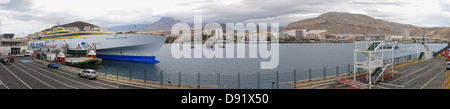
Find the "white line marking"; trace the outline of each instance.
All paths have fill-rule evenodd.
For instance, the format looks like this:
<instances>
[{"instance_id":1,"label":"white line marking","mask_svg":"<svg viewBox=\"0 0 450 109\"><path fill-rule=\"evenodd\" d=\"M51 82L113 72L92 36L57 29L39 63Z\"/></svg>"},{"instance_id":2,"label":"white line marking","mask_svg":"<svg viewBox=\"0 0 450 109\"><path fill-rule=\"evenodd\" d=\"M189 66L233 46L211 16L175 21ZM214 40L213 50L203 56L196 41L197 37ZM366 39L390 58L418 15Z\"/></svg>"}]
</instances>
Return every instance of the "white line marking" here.
<instances>
[{"instance_id":1,"label":"white line marking","mask_svg":"<svg viewBox=\"0 0 450 109\"><path fill-rule=\"evenodd\" d=\"M426 71L421 74L410 80L405 83L402 84L402 86L420 77L424 75L425 74L426 74L430 71L438 67L442 67L438 65L438 66L435 67Z\"/></svg>"},{"instance_id":2,"label":"white line marking","mask_svg":"<svg viewBox=\"0 0 450 109\"><path fill-rule=\"evenodd\" d=\"M401 79L409 76L410 75L414 74L424 69L429 67L430 66L432 65L428 65L427 67L424 67L420 69L415 71L415 72L407 74L407 75L401 77L394 80L388 83L392 83Z\"/></svg>"},{"instance_id":3,"label":"white line marking","mask_svg":"<svg viewBox=\"0 0 450 109\"><path fill-rule=\"evenodd\" d=\"M21 79L13 73L7 68L2 64L1 64L4 68L10 72L15 78L19 79L19 81L20 81L24 84L30 89L33 89Z\"/></svg>"},{"instance_id":4,"label":"white line marking","mask_svg":"<svg viewBox=\"0 0 450 109\"><path fill-rule=\"evenodd\" d=\"M376 87L378 88L385 89L391 89L389 88L388 88L377 85Z\"/></svg>"},{"instance_id":5,"label":"white line marking","mask_svg":"<svg viewBox=\"0 0 450 109\"><path fill-rule=\"evenodd\" d=\"M91 81L93 82L107 86L115 88L120 88L117 86L112 85L104 83L103 83L96 81ZM78 77L79 76L69 74L67 74L71 72L66 73L60 70L61 69L56 69L55 71L59 72L66 75L74 77Z\"/></svg>"},{"instance_id":6,"label":"white line marking","mask_svg":"<svg viewBox=\"0 0 450 109\"><path fill-rule=\"evenodd\" d=\"M8 89L10 88L5 85L7 84L4 84L0 79L0 85L2 85L7 89Z\"/></svg>"},{"instance_id":7,"label":"white line marking","mask_svg":"<svg viewBox=\"0 0 450 109\"><path fill-rule=\"evenodd\" d=\"M19 65L24 66L24 67L33 71L39 74L40 75L41 75L52 80L57 82L66 86L74 89L79 89L75 87L64 83L55 79L41 73L35 70L25 66L19 63L18 62Z\"/></svg>"},{"instance_id":8,"label":"white line marking","mask_svg":"<svg viewBox=\"0 0 450 109\"><path fill-rule=\"evenodd\" d=\"M30 76L37 80L50 87L54 89L56 89L56 88L52 86L38 78L32 75L20 68L13 64L12 65L20 70Z\"/></svg>"},{"instance_id":9,"label":"white line marking","mask_svg":"<svg viewBox=\"0 0 450 109\"><path fill-rule=\"evenodd\" d=\"M49 73L50 74L60 77L73 82L81 84L85 86L90 87L95 89L98 88L102 88L100 87L95 87L84 83L78 82L80 81L75 81L75 80L64 77L60 75L56 74L53 73L38 67L30 64L27 65L29 65L42 70ZM27 64L26 62L25 64Z\"/></svg>"},{"instance_id":10,"label":"white line marking","mask_svg":"<svg viewBox=\"0 0 450 109\"><path fill-rule=\"evenodd\" d=\"M379 84L392 86L404 88L405 86L396 85L394 84L385 83L381 83Z\"/></svg>"},{"instance_id":11,"label":"white line marking","mask_svg":"<svg viewBox=\"0 0 450 109\"><path fill-rule=\"evenodd\" d=\"M427 85L438 76L441 75L442 72L447 71L445 69L443 70L438 74L434 76L434 77L421 87L419 88L422 89Z\"/></svg>"}]
</instances>

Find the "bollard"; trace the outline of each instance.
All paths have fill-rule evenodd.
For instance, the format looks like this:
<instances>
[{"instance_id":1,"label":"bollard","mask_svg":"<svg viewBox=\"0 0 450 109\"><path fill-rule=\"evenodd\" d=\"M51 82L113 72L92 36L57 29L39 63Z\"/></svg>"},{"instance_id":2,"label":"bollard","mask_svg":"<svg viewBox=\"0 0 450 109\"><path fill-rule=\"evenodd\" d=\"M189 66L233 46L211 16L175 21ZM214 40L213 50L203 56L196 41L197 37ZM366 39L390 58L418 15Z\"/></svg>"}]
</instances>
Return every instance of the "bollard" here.
<instances>
[{"instance_id":1,"label":"bollard","mask_svg":"<svg viewBox=\"0 0 450 109\"><path fill-rule=\"evenodd\" d=\"M311 68L309 68L309 81L311 82L312 81L311 78Z\"/></svg>"},{"instance_id":2,"label":"bollard","mask_svg":"<svg viewBox=\"0 0 450 109\"><path fill-rule=\"evenodd\" d=\"M217 73L217 89L219 89L220 83L220 73Z\"/></svg>"},{"instance_id":3,"label":"bollard","mask_svg":"<svg viewBox=\"0 0 450 109\"><path fill-rule=\"evenodd\" d=\"M257 72L257 89L260 89L260 72Z\"/></svg>"},{"instance_id":4,"label":"bollard","mask_svg":"<svg viewBox=\"0 0 450 109\"><path fill-rule=\"evenodd\" d=\"M294 68L294 88L296 88L296 70Z\"/></svg>"},{"instance_id":5,"label":"bollard","mask_svg":"<svg viewBox=\"0 0 450 109\"><path fill-rule=\"evenodd\" d=\"M200 72L198 72L198 86L197 86L200 90Z\"/></svg>"},{"instance_id":6,"label":"bollard","mask_svg":"<svg viewBox=\"0 0 450 109\"><path fill-rule=\"evenodd\" d=\"M278 75L279 72L277 70L276 75L276 89L280 88L279 87L279 81L278 78L279 80Z\"/></svg>"},{"instance_id":7,"label":"bollard","mask_svg":"<svg viewBox=\"0 0 450 109\"><path fill-rule=\"evenodd\" d=\"M238 89L240 89L240 73L238 73Z\"/></svg>"},{"instance_id":8,"label":"bollard","mask_svg":"<svg viewBox=\"0 0 450 109\"><path fill-rule=\"evenodd\" d=\"M178 87L180 90L181 86L181 70L179 73L179 77L178 80L179 78L178 83Z\"/></svg>"}]
</instances>

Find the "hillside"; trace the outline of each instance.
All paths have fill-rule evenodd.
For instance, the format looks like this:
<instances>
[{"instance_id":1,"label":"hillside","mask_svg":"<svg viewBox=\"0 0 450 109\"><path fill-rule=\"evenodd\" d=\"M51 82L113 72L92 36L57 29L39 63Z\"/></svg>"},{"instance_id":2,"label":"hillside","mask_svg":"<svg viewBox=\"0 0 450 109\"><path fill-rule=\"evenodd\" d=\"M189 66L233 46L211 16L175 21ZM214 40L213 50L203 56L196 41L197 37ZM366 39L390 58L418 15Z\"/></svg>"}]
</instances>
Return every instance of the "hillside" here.
<instances>
[{"instance_id":1,"label":"hillside","mask_svg":"<svg viewBox=\"0 0 450 109\"><path fill-rule=\"evenodd\" d=\"M302 29L318 30L322 29L326 29L328 32L336 34L362 34L393 35L403 35L403 30L410 28L410 36L417 36L430 35L435 38L441 38L450 39L450 31L449 27L436 27L432 28L418 27L413 25L396 23L397 22L390 22L378 19L376 19L366 15L338 12L329 12L321 15L315 18L313 18L302 20L288 24L283 30Z\"/></svg>"},{"instance_id":2,"label":"hillside","mask_svg":"<svg viewBox=\"0 0 450 109\"><path fill-rule=\"evenodd\" d=\"M150 26L144 29L143 29L139 31L147 32L151 32L166 33L170 33L171 30L173 25L181 21L177 20L176 20L170 17L162 17L160 20L154 23Z\"/></svg>"},{"instance_id":3,"label":"hillside","mask_svg":"<svg viewBox=\"0 0 450 109\"><path fill-rule=\"evenodd\" d=\"M65 27L77 27L81 29L82 29L86 26L90 26L92 28L96 27L99 28L98 26L88 23L80 21L75 21L77 22L74 22L66 24L60 25L59 26L64 28ZM58 25L56 25L52 27L44 30L42 31L47 31L57 27Z\"/></svg>"}]
</instances>

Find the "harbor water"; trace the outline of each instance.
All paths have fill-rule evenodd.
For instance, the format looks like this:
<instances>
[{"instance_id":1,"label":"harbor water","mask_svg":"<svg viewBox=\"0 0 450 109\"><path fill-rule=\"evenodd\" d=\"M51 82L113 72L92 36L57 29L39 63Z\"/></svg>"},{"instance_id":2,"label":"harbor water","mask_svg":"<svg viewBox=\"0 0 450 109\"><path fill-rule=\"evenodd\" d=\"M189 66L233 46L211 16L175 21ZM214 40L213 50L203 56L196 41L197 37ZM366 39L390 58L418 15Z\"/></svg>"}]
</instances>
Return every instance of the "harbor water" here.
<instances>
[{"instance_id":1,"label":"harbor water","mask_svg":"<svg viewBox=\"0 0 450 109\"><path fill-rule=\"evenodd\" d=\"M107 72L108 75L117 75L127 77L131 77L134 79L141 79L149 81L158 81L169 82L176 85L180 82L183 84L217 85L221 86L215 88L225 89L234 88L251 89L262 88L260 89L283 88L289 89L293 87L291 85L279 84L279 86L272 82L286 82L296 80L303 80L311 78L319 78L324 76L330 76L338 74L345 74L353 71L353 57L354 43L288 43L279 45L279 63L277 69L263 70L260 69L260 62L269 60L271 59L254 58L214 58L210 59L206 58L185 58L177 59L172 56L171 49L171 44L164 44L160 52L156 54L156 59L162 63L145 63L107 60L103 60L102 65L95 68L98 72ZM417 49L423 46L416 44L399 44L399 49L394 50L394 57L399 57L413 54L417 54ZM438 51L447 46L447 42L442 44L429 44L431 51ZM390 52L385 52L385 58L391 58ZM248 56L248 47L245 54ZM311 75L308 73L311 68ZM361 56L360 59L365 58ZM294 69L296 73L294 75Z\"/></svg>"}]
</instances>

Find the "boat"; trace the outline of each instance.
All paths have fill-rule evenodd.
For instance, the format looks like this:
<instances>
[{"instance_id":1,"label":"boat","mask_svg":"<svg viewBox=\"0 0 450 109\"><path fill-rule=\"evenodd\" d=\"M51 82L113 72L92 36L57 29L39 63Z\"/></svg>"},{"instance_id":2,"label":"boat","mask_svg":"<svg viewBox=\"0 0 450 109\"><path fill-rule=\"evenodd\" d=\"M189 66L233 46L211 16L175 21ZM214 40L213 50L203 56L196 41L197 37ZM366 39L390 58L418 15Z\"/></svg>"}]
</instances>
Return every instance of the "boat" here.
<instances>
[{"instance_id":1,"label":"boat","mask_svg":"<svg viewBox=\"0 0 450 109\"><path fill-rule=\"evenodd\" d=\"M390 44L385 45L382 45L381 48L386 49L392 49L394 45L394 49L399 49L399 47L396 41L395 43L394 41L393 45L388 45Z\"/></svg>"},{"instance_id":2,"label":"boat","mask_svg":"<svg viewBox=\"0 0 450 109\"><path fill-rule=\"evenodd\" d=\"M382 48L387 49L392 49L392 46L390 45L386 45L388 46L383 45ZM395 46L394 49L399 49L399 47L397 46Z\"/></svg>"},{"instance_id":3,"label":"boat","mask_svg":"<svg viewBox=\"0 0 450 109\"><path fill-rule=\"evenodd\" d=\"M155 63L159 63L159 61L155 59L155 54L157 54L167 38L167 36L142 35L134 34L116 34L115 32L105 31L71 31L62 27L58 26L58 27L43 32L43 35L29 39L28 44L30 49L50 52L51 51L56 51L62 49L69 51L73 51L67 54L80 53L85 53L93 47L96 51L97 57L102 59L109 60L116 60L138 62Z\"/></svg>"}]
</instances>

